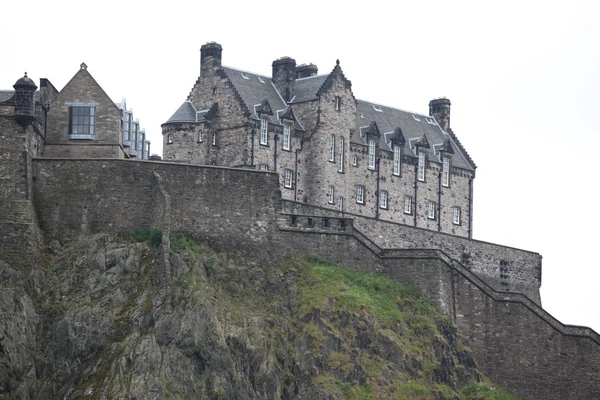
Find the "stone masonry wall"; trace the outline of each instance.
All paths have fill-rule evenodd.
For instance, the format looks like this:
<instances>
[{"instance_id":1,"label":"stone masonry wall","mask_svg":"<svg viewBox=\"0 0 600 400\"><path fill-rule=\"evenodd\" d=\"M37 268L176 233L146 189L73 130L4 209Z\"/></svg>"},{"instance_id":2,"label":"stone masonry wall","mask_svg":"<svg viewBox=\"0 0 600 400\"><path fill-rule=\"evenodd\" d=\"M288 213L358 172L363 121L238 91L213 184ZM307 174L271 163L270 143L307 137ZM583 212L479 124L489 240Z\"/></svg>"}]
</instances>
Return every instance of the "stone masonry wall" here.
<instances>
[{"instance_id":1,"label":"stone masonry wall","mask_svg":"<svg viewBox=\"0 0 600 400\"><path fill-rule=\"evenodd\" d=\"M282 206L285 213L304 215L324 215L353 218L353 225L382 248L417 248L440 249L482 277L489 284L497 290L523 293L540 305L539 288L541 284L541 256L536 253L494 244L412 227L393 222L380 220L355 214L341 213L331 210L306 204L285 201Z\"/></svg>"},{"instance_id":2,"label":"stone masonry wall","mask_svg":"<svg viewBox=\"0 0 600 400\"><path fill-rule=\"evenodd\" d=\"M511 255L513 263L527 260L527 252L442 234L345 214L334 215L327 209L282 201L276 174L257 171L123 160L77 160L35 159L34 164L34 194L41 225L49 236L67 240L82 233L150 228L195 232L218 249L242 255L256 262L272 262L296 254L314 254L365 272L383 273L416 286L439 304L443 312L455 322L473 350L483 369L494 380L531 399L595 399L599 397L600 375L596 367L600 359L600 337L589 329L562 325L529 299L519 294L496 292L467 268L438 249L448 250L453 246L471 251L473 261L491 251L490 259ZM402 250L383 249L369 237L383 244L395 241L414 248ZM416 242L420 238L423 246L434 250L417 248ZM537 255L531 252L529 258L535 259Z\"/></svg>"}]
</instances>

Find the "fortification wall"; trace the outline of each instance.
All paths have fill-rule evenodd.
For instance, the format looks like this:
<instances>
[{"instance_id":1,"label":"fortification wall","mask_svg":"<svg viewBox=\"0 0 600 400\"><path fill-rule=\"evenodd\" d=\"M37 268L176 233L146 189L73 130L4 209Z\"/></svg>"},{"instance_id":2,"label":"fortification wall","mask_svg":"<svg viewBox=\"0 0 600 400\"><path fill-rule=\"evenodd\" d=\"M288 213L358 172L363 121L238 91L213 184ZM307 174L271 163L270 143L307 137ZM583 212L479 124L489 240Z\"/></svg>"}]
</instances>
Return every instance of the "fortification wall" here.
<instances>
[{"instance_id":1,"label":"fortification wall","mask_svg":"<svg viewBox=\"0 0 600 400\"><path fill-rule=\"evenodd\" d=\"M482 277L496 290L518 292L522 293L537 303L541 304L539 289L541 282L541 256L537 253L451 235L413 227L389 221L385 221L350 213L343 213L330 209L297 202L283 201L283 212L291 214L353 218L354 226L382 248L401 248L440 249Z\"/></svg>"},{"instance_id":2,"label":"fortification wall","mask_svg":"<svg viewBox=\"0 0 600 400\"><path fill-rule=\"evenodd\" d=\"M411 284L420 289L439 305L442 311L455 322L485 372L495 381L529 399L600 399L600 336L588 328L566 326L555 320L534 302L521 294L496 291L468 268L441 250L416 248L419 235L432 247L439 243L448 248L465 239L427 231L420 234L413 228L407 231L389 228L375 228L380 222L346 215L332 216L313 208L303 209L313 215L296 215L302 208L296 203L287 203L284 208L292 213L280 213L284 203L281 199L277 174L236 169L122 160L70 160L36 159L34 163L34 196L41 224L49 235L65 240L87 232L113 231L152 227L168 231L194 231L218 249L243 255L250 261L258 263L273 261L296 254L315 254L362 272L381 273ZM472 261L489 248L497 259L506 251L518 260L535 254L485 243L464 240L473 244L465 250L473 252ZM383 248L371 239L387 245L393 242L386 235L407 235L414 234L413 240L403 239L414 248L397 249Z\"/></svg>"}]
</instances>

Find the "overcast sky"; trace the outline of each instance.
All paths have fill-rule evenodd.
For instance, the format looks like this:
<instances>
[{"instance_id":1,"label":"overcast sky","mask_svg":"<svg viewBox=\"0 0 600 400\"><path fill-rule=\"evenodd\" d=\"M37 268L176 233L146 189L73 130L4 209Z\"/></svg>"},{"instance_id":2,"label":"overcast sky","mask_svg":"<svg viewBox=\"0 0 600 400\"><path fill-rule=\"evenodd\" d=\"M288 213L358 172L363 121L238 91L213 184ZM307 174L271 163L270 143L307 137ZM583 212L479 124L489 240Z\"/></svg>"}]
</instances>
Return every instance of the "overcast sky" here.
<instances>
[{"instance_id":1,"label":"overcast sky","mask_svg":"<svg viewBox=\"0 0 600 400\"><path fill-rule=\"evenodd\" d=\"M346 2L304 1L221 2L172 0L155 7L149 2L117 1L88 2L35 0L24 3L3 2L0 29L0 89L9 89L25 71L37 82L46 77L60 90L78 70L81 61L116 103L124 97L152 141L152 152L162 153L161 126L185 100L199 74L199 46L211 40L223 45L223 64L270 76L272 60L284 56L294 57L298 63L314 62L322 74L332 70L338 58L357 98L420 113L427 113L429 99L445 96L452 101L451 126L478 166L474 187L474 238L538 252L543 255L542 301L545 309L564 323L590 326L600 333L600 263L595 251L599 245L598 172L600 137L596 128L600 104L600 1L474 1Z\"/></svg>"}]
</instances>

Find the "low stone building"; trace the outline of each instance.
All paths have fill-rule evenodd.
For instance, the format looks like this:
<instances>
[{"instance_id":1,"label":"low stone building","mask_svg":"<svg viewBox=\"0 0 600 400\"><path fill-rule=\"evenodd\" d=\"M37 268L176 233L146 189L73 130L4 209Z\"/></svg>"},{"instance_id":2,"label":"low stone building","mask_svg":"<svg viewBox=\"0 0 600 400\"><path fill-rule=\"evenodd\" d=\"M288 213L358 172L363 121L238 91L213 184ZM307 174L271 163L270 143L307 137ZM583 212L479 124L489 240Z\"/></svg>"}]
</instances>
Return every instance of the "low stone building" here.
<instances>
[{"instance_id":1,"label":"low stone building","mask_svg":"<svg viewBox=\"0 0 600 400\"><path fill-rule=\"evenodd\" d=\"M268 77L221 65L222 47L215 42L202 45L200 75L186 100L163 126L164 161L246 168L278 172L283 199L298 201L356 214L465 237L472 237L473 182L476 166L450 128L450 101L446 98L431 100L427 116L356 99L338 60L329 74L317 75L318 69L315 65L297 65L294 59L287 57L272 62L272 76Z\"/></svg>"}]
</instances>

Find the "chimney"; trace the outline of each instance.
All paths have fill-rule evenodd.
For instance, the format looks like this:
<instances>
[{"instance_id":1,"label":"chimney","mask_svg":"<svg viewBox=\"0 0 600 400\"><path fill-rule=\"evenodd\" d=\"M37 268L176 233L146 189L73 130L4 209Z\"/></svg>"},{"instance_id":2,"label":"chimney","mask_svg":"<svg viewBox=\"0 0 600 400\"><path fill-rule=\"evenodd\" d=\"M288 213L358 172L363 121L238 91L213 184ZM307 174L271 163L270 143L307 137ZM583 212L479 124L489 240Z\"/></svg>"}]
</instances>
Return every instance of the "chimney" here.
<instances>
[{"instance_id":1,"label":"chimney","mask_svg":"<svg viewBox=\"0 0 600 400\"><path fill-rule=\"evenodd\" d=\"M298 79L307 77L316 76L318 72L318 67L315 65L311 63L307 64L302 64L296 67L295 71L296 73L296 79Z\"/></svg>"},{"instance_id":2,"label":"chimney","mask_svg":"<svg viewBox=\"0 0 600 400\"><path fill-rule=\"evenodd\" d=\"M295 88L296 66L296 61L289 57L282 57L272 62L272 80L278 90L286 102L289 102L293 96L293 93Z\"/></svg>"},{"instance_id":3,"label":"chimney","mask_svg":"<svg viewBox=\"0 0 600 400\"><path fill-rule=\"evenodd\" d=\"M434 99L429 102L429 115L435 118L440 126L444 131L448 131L450 128L450 109L451 103L449 99L445 98L437 98L439 99Z\"/></svg>"},{"instance_id":4,"label":"chimney","mask_svg":"<svg viewBox=\"0 0 600 400\"><path fill-rule=\"evenodd\" d=\"M201 51L201 76L203 71L206 71L221 67L222 50L222 46L215 42L210 42L201 46L200 53Z\"/></svg>"}]
</instances>

